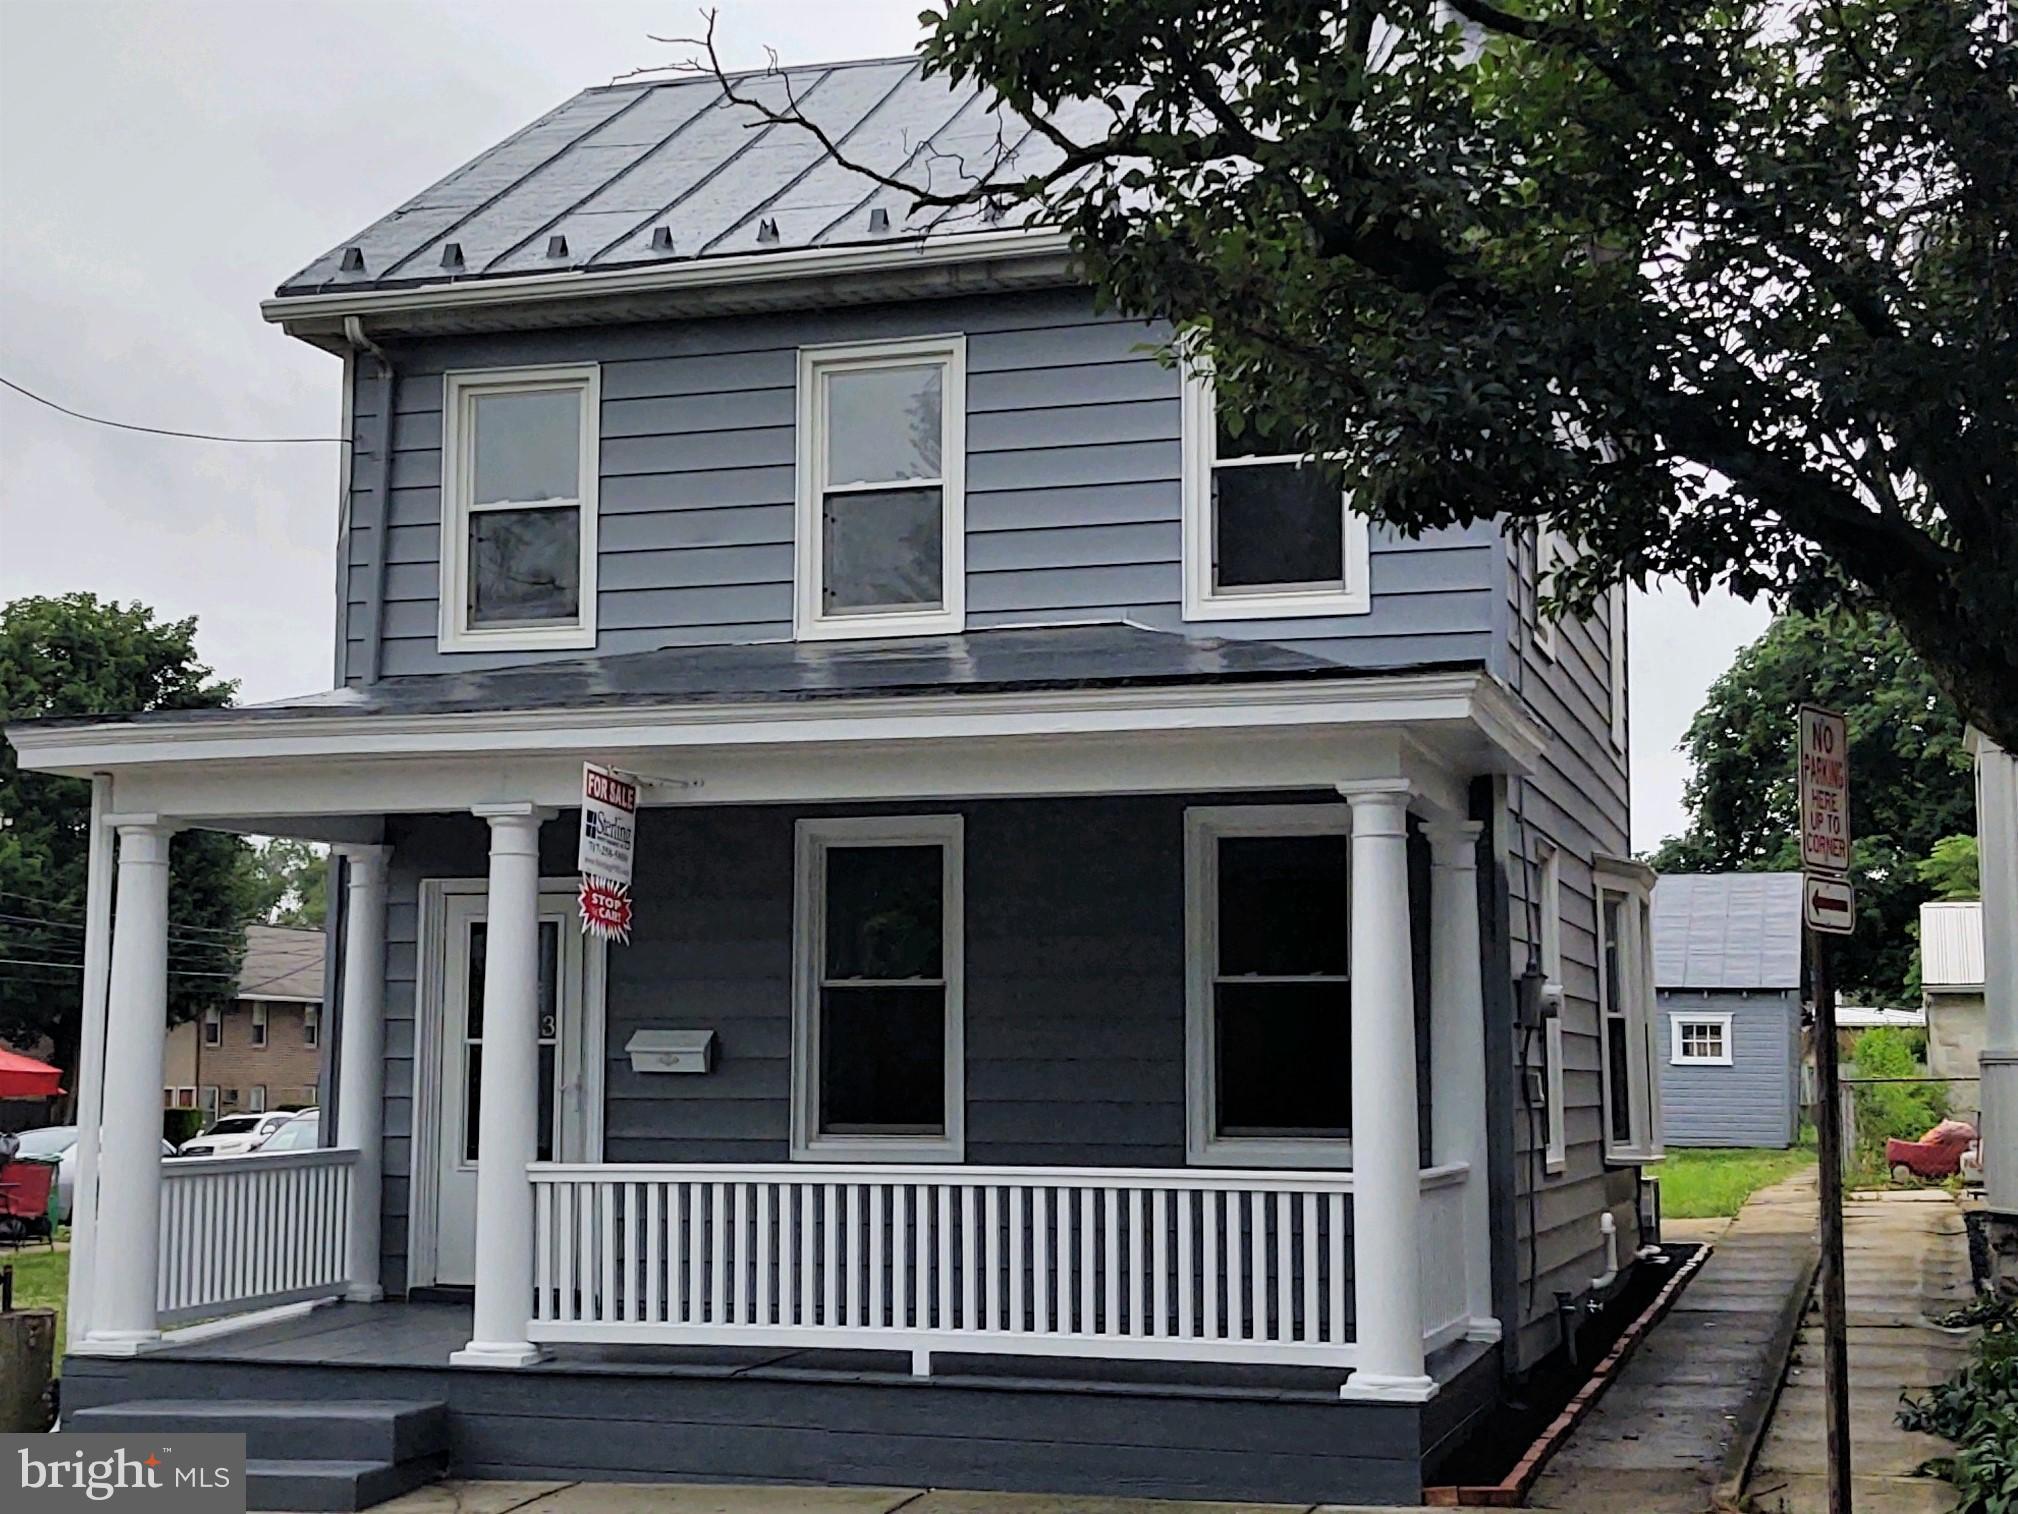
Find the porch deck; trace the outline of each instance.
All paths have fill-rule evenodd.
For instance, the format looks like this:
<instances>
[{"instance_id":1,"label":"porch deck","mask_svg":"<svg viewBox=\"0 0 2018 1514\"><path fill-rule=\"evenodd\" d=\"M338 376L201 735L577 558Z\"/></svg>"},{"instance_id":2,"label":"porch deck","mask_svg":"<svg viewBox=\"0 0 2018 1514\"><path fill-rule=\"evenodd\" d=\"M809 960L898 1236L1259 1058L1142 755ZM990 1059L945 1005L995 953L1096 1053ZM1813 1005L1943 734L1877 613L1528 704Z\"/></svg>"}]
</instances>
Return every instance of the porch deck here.
<instances>
[{"instance_id":1,"label":"porch deck","mask_svg":"<svg viewBox=\"0 0 2018 1514\"><path fill-rule=\"evenodd\" d=\"M1282 1364L935 1355L933 1377L913 1377L907 1351L559 1343L538 1363L518 1370L448 1365L473 1328L466 1302L331 1303L300 1315L201 1340L172 1341L136 1357L71 1357L64 1370L64 1410L143 1399L272 1397L296 1400L415 1398L449 1405L452 1476L564 1477L582 1480L777 1481L1314 1502L1417 1499L1423 1478L1494 1396L1498 1347L1460 1340L1430 1359L1442 1391L1427 1404L1340 1401L1336 1368Z\"/></svg>"}]
</instances>

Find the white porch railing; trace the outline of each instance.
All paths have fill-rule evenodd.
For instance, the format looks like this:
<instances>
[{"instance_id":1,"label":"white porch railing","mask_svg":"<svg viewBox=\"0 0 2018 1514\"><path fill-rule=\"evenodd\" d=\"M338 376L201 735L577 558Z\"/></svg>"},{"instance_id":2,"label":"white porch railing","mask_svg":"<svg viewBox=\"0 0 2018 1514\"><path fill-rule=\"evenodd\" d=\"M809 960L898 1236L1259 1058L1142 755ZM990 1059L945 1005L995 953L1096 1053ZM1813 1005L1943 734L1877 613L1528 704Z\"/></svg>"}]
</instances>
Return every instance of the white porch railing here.
<instances>
[{"instance_id":1,"label":"white porch railing","mask_svg":"<svg viewBox=\"0 0 2018 1514\"><path fill-rule=\"evenodd\" d=\"M176 1159L163 1163L160 1223L160 1268L157 1301L160 1324L170 1325L340 1294L346 1287L346 1237L355 1151L322 1149L258 1156Z\"/></svg>"},{"instance_id":2,"label":"white porch railing","mask_svg":"<svg viewBox=\"0 0 2018 1514\"><path fill-rule=\"evenodd\" d=\"M1354 1356L1349 1173L807 1165L730 1166L538 1164L529 1169L536 1201L534 1341L867 1347L911 1351L921 1371L930 1352L1352 1365ZM1455 1273L1454 1308L1464 1306L1462 1236L1447 1226L1425 1229L1425 1267ZM1425 1173L1425 1201L1456 1224L1464 1167ZM1448 1287L1439 1280L1428 1291L1443 1311Z\"/></svg>"}]
</instances>

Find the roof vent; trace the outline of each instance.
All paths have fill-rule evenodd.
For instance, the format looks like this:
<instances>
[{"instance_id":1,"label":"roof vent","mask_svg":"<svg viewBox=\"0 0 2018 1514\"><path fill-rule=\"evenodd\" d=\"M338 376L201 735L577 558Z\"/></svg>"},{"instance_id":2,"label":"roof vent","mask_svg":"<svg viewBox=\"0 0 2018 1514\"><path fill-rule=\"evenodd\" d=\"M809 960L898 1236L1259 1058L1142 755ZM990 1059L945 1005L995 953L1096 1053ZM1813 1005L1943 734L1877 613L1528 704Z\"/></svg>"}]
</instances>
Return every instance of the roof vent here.
<instances>
[{"instance_id":1,"label":"roof vent","mask_svg":"<svg viewBox=\"0 0 2018 1514\"><path fill-rule=\"evenodd\" d=\"M772 218L763 218L760 222L757 234L757 243L762 244L773 244L780 242L780 232L777 221Z\"/></svg>"},{"instance_id":2,"label":"roof vent","mask_svg":"<svg viewBox=\"0 0 2018 1514\"><path fill-rule=\"evenodd\" d=\"M546 255L550 258L565 258L569 256L569 248L565 236L556 234L549 237L547 245Z\"/></svg>"},{"instance_id":3,"label":"roof vent","mask_svg":"<svg viewBox=\"0 0 2018 1514\"><path fill-rule=\"evenodd\" d=\"M444 244L441 260L441 267L445 270L460 272L465 269L465 262L460 243L451 241Z\"/></svg>"},{"instance_id":4,"label":"roof vent","mask_svg":"<svg viewBox=\"0 0 2018 1514\"><path fill-rule=\"evenodd\" d=\"M890 219L888 209L883 207L872 208L869 214L868 229L871 234L884 234L890 230Z\"/></svg>"},{"instance_id":5,"label":"roof vent","mask_svg":"<svg viewBox=\"0 0 2018 1514\"><path fill-rule=\"evenodd\" d=\"M652 230L651 250L660 253L670 253L674 251L674 242L669 225L659 225Z\"/></svg>"},{"instance_id":6,"label":"roof vent","mask_svg":"<svg viewBox=\"0 0 2018 1514\"><path fill-rule=\"evenodd\" d=\"M364 258L361 247L353 245L345 248L342 255L340 267L342 272L351 273L362 273L365 269Z\"/></svg>"}]
</instances>

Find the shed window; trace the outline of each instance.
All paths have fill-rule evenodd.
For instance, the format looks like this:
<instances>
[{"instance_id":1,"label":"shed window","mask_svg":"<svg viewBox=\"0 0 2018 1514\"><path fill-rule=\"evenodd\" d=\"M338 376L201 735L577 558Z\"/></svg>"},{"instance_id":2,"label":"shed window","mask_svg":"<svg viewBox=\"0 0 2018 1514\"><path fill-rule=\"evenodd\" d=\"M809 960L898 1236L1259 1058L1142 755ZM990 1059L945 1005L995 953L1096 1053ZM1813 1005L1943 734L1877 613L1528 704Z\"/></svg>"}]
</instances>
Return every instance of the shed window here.
<instances>
[{"instance_id":1,"label":"shed window","mask_svg":"<svg viewBox=\"0 0 2018 1514\"><path fill-rule=\"evenodd\" d=\"M794 1155L958 1160L962 1142L961 991L961 820L956 816L802 822L799 829L798 990L795 1004Z\"/></svg>"},{"instance_id":2,"label":"shed window","mask_svg":"<svg viewBox=\"0 0 2018 1514\"><path fill-rule=\"evenodd\" d=\"M1599 1005L1603 1036L1602 1067L1607 1159L1622 1162L1648 1161L1659 1158L1658 1081L1652 1070L1651 1025L1653 1014L1649 893L1651 877L1633 864L1600 862L1596 871L1598 915Z\"/></svg>"},{"instance_id":3,"label":"shed window","mask_svg":"<svg viewBox=\"0 0 2018 1514\"><path fill-rule=\"evenodd\" d=\"M1347 810L1340 805L1201 808L1187 812L1187 895L1189 1146L1194 1161L1240 1163L1271 1161L1337 1166L1349 1159L1351 1071Z\"/></svg>"},{"instance_id":4,"label":"shed window","mask_svg":"<svg viewBox=\"0 0 2018 1514\"><path fill-rule=\"evenodd\" d=\"M1733 1065L1732 1018L1730 1014L1676 1016L1671 1021L1671 1062L1675 1065L1705 1065L1728 1066Z\"/></svg>"},{"instance_id":5,"label":"shed window","mask_svg":"<svg viewBox=\"0 0 2018 1514\"><path fill-rule=\"evenodd\" d=\"M956 338L802 350L799 381L798 631L804 637L956 633L964 626L964 339Z\"/></svg>"},{"instance_id":6,"label":"shed window","mask_svg":"<svg viewBox=\"0 0 2018 1514\"><path fill-rule=\"evenodd\" d=\"M591 366L453 373L446 378L443 436L442 646L449 650L592 647L595 642L596 504L599 439L599 369Z\"/></svg>"},{"instance_id":7,"label":"shed window","mask_svg":"<svg viewBox=\"0 0 2018 1514\"><path fill-rule=\"evenodd\" d=\"M1186 376L1184 410L1184 511L1185 611L1187 619L1226 619L1359 614L1370 610L1368 537L1365 519L1351 511L1347 498L1291 436L1276 434L1253 418L1232 413L1219 405L1210 374L1197 366Z\"/></svg>"}]
</instances>

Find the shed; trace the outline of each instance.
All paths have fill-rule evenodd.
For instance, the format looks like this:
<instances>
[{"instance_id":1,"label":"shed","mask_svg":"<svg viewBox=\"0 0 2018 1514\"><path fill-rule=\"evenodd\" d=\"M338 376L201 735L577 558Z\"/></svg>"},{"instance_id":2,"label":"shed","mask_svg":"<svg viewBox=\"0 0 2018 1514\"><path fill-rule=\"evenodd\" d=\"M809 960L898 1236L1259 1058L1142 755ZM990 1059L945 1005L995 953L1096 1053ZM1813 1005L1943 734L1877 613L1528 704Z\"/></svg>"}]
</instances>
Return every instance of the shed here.
<instances>
[{"instance_id":1,"label":"shed","mask_svg":"<svg viewBox=\"0 0 2018 1514\"><path fill-rule=\"evenodd\" d=\"M1975 1121L1980 1103L1979 1059L1987 1040L1985 997L1985 954L1982 903L1978 899L1924 902L1920 909L1923 999L1928 1036L1928 1070L1934 1076L1951 1079L1951 1113Z\"/></svg>"},{"instance_id":2,"label":"shed","mask_svg":"<svg viewBox=\"0 0 2018 1514\"><path fill-rule=\"evenodd\" d=\"M1663 1139L1669 1146L1780 1147L1790 1146L1798 1134L1803 973L1800 876L1797 872L1663 875L1652 900L1659 1030L1653 1051L1659 1064Z\"/></svg>"}]
</instances>

